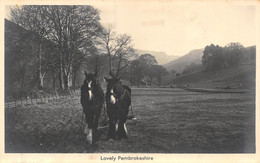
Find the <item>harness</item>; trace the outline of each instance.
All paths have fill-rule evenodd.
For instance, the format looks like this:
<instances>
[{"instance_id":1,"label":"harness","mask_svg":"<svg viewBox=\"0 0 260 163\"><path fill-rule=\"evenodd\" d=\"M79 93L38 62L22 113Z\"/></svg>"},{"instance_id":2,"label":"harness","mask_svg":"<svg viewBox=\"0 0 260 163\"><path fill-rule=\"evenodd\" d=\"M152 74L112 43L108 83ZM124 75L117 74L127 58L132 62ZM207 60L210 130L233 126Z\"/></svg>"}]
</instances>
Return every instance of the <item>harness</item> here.
<instances>
[{"instance_id":1,"label":"harness","mask_svg":"<svg viewBox=\"0 0 260 163\"><path fill-rule=\"evenodd\" d=\"M130 110L131 114L130 112L131 115L130 115L126 118L132 120L136 120L136 119L133 112L132 103L130 103ZM116 102L115 104L119 107L119 105L118 101L122 99L126 93L127 90L125 89L123 93L120 97L116 98ZM110 95L114 95L116 97L116 94L114 93L112 94L111 92Z\"/></svg>"},{"instance_id":2,"label":"harness","mask_svg":"<svg viewBox=\"0 0 260 163\"><path fill-rule=\"evenodd\" d=\"M125 89L122 95L118 97L117 96L114 92L113 94L115 95L116 99L117 102L123 98L126 92L126 89Z\"/></svg>"}]
</instances>

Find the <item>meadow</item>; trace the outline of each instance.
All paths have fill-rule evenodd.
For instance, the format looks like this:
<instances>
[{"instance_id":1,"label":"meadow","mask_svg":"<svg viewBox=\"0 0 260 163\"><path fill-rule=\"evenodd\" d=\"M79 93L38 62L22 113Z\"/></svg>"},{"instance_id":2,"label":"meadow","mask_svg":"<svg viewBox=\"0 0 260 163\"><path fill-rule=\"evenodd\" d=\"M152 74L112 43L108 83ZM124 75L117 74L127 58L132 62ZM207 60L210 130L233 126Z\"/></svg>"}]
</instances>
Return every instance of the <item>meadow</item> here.
<instances>
[{"instance_id":1,"label":"meadow","mask_svg":"<svg viewBox=\"0 0 260 163\"><path fill-rule=\"evenodd\" d=\"M83 133L83 129L85 124L79 97L67 98L63 98L39 104L24 106L19 106L12 108L5 108L5 152L8 153L255 153L255 91L227 93L196 92L175 88L133 88L132 101L133 112L137 120L128 120L127 125L129 135L128 139L118 140L106 140L107 127L102 127L102 122L106 120L104 109L100 118L99 141L94 145L87 144Z\"/></svg>"}]
</instances>

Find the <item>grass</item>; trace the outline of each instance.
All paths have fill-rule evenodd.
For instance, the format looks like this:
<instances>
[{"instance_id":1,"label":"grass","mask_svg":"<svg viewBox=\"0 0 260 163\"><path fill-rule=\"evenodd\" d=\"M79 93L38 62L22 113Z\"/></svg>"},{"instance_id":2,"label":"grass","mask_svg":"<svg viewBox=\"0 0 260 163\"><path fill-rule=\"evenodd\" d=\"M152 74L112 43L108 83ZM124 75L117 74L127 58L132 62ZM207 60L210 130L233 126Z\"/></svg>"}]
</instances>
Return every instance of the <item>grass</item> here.
<instances>
[{"instance_id":1,"label":"grass","mask_svg":"<svg viewBox=\"0 0 260 163\"><path fill-rule=\"evenodd\" d=\"M39 153L89 153L93 152L98 153L146 153L255 153L255 96L254 92L242 93L213 93L191 92L186 90L157 88L151 89L137 88L133 89L132 102L134 114L137 119L136 122L129 120L128 123L129 138L126 140L118 140L110 141L106 140L107 128L99 129L99 142L95 145L90 145L85 143L85 137L83 133L84 123L82 116L82 109L79 103L79 98L65 99L61 99L55 102L29 106L22 108L5 109L5 152L13 152L24 153L22 152Z\"/></svg>"},{"instance_id":2,"label":"grass","mask_svg":"<svg viewBox=\"0 0 260 163\"><path fill-rule=\"evenodd\" d=\"M185 74L177 77L173 79L172 77L168 77L164 79L163 84L166 85L173 84L179 87L182 87L188 85L191 87L198 88L216 88L221 89L225 88L238 89L244 88L245 89L255 89L255 65L241 65L238 67L232 68L219 70L215 72L206 72L202 70L188 74Z\"/></svg>"}]
</instances>

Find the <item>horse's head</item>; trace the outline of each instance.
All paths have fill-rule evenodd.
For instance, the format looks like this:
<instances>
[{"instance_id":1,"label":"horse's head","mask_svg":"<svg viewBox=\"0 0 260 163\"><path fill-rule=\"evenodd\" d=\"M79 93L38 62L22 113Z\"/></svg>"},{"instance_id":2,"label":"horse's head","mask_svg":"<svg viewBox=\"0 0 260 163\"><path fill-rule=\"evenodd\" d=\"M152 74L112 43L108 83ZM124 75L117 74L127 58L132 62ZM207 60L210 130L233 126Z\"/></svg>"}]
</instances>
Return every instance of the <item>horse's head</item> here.
<instances>
[{"instance_id":1,"label":"horse's head","mask_svg":"<svg viewBox=\"0 0 260 163\"><path fill-rule=\"evenodd\" d=\"M121 78L113 77L110 79L109 79L105 77L105 79L107 83L107 94L110 95L111 100L110 98L111 103L115 104L117 98L118 99L123 93L123 89L120 79Z\"/></svg>"},{"instance_id":2,"label":"horse's head","mask_svg":"<svg viewBox=\"0 0 260 163\"><path fill-rule=\"evenodd\" d=\"M88 92L89 96L89 100L91 100L93 97L93 90L96 85L97 79L97 75L96 73L92 74L88 74L85 70L85 78L84 82L85 88Z\"/></svg>"}]
</instances>

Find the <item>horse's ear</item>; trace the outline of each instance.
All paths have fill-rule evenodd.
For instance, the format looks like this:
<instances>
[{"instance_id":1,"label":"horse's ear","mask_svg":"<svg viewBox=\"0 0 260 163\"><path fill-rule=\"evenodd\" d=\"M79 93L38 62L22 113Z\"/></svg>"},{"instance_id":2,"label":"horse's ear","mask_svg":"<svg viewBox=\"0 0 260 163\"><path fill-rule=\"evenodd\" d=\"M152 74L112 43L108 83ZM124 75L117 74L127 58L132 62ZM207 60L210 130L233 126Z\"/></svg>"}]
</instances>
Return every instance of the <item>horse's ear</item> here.
<instances>
[{"instance_id":1,"label":"horse's ear","mask_svg":"<svg viewBox=\"0 0 260 163\"><path fill-rule=\"evenodd\" d=\"M104 78L106 81L107 83L109 80L109 79L105 77Z\"/></svg>"}]
</instances>

